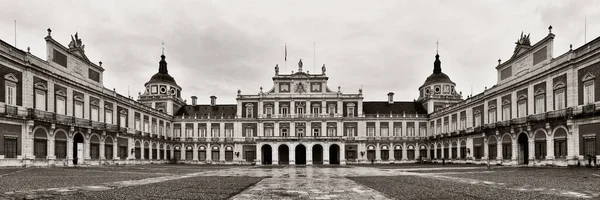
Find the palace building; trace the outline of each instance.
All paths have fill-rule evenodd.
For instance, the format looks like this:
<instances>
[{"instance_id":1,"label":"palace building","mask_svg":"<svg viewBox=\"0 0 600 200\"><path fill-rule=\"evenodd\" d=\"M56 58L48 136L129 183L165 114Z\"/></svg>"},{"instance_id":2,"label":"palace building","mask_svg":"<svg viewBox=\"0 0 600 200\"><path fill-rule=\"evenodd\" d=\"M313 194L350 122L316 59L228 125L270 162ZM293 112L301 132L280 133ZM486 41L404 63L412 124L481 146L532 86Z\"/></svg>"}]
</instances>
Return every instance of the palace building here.
<instances>
[{"instance_id":1,"label":"palace building","mask_svg":"<svg viewBox=\"0 0 600 200\"><path fill-rule=\"evenodd\" d=\"M562 166L586 163L589 157L600 157L600 37L579 47L555 56L553 52L554 35L550 26L548 35L532 44L528 35L521 35L510 59L496 65L498 83L479 94L465 97L455 90L456 85L442 70L440 55L435 55L432 73L419 88L419 98L413 101L395 101L393 92L388 93L388 101L365 101L361 89L352 94L329 86L326 65L322 66L320 73L304 72L302 60L298 62L298 70L289 74L279 73L279 67L275 66L272 86L251 95L238 90L235 104L218 104L216 96L210 96L210 104L199 104L197 96L192 96L190 105L180 96L183 89L169 73L165 54L160 56L158 72L144 84L145 91L136 98L123 96L103 86L103 66L88 59L81 39L75 33L67 47L54 40L49 29L46 38L46 60L0 40L0 97L0 166L55 166L166 163L288 165L337 165L369 163L408 163L426 160L462 163L513 165L551 165Z\"/></svg>"}]
</instances>

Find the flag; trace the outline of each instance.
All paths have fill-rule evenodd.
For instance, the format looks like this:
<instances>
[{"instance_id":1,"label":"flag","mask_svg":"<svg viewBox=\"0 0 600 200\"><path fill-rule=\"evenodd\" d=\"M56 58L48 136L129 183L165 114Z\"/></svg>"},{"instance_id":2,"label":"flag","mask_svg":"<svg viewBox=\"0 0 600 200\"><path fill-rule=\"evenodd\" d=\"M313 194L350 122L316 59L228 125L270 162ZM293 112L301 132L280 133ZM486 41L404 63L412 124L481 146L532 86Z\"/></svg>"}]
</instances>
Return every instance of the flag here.
<instances>
[{"instance_id":1,"label":"flag","mask_svg":"<svg viewBox=\"0 0 600 200\"><path fill-rule=\"evenodd\" d=\"M285 56L284 61L287 61L287 44L285 44Z\"/></svg>"}]
</instances>

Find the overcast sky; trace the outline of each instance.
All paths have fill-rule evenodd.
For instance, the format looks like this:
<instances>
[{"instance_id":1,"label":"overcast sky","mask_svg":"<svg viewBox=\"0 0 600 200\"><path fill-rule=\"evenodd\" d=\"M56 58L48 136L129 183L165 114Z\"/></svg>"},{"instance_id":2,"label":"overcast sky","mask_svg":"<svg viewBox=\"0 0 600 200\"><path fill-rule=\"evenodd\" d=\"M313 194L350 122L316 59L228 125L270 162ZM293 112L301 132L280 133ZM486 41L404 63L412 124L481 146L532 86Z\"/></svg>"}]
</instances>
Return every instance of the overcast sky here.
<instances>
[{"instance_id":1,"label":"overcast sky","mask_svg":"<svg viewBox=\"0 0 600 200\"><path fill-rule=\"evenodd\" d=\"M522 31L530 33L533 44L548 34L548 26L552 24L555 37L554 57L568 51L570 43L576 48L584 44L584 22L587 16L587 42L600 36L600 1L507 1L503 0L489 1L325 1L321 0L287 1L280 0L274 1L94 1L90 3L75 0L70 1L5 1L0 16L0 39L14 45L14 20L17 20L17 47L21 49L31 48L31 52L41 58L46 58L45 45L46 28L51 28L53 38L67 46L71 35L78 32L86 47L86 55L94 62L102 61L104 69L104 85L126 95L129 87L133 97L144 90L143 85L158 69L161 51L161 41L164 40L169 72L183 89L182 96L189 102L192 95L199 96L199 103L209 103L209 96L217 95L217 103L235 103L236 90L241 89L243 94L257 94L261 85L265 91L271 89L275 65L279 64L282 73L297 71L299 58L303 60L305 71L320 72L320 66L326 63L330 89L336 90L339 85L344 93L357 93L362 84L365 100L386 100L388 91L395 92L395 100L411 101L418 98L418 88L432 72L437 39L443 72L449 75L463 95L476 94L497 83L496 68L498 59L508 60ZM284 46L287 42L288 60L286 68L284 61ZM316 62L313 56L313 43L315 43Z\"/></svg>"}]
</instances>

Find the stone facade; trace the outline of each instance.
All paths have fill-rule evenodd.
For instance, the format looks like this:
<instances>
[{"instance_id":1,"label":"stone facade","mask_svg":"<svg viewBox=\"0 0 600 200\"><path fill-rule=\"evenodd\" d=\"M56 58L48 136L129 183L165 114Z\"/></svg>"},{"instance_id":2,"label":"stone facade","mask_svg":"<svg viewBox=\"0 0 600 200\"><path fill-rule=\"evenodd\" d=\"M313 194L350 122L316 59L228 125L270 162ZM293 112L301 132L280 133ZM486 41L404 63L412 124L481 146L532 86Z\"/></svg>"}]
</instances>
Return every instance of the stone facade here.
<instances>
[{"instance_id":1,"label":"stone facade","mask_svg":"<svg viewBox=\"0 0 600 200\"><path fill-rule=\"evenodd\" d=\"M600 156L600 93L596 77L600 75L600 37L554 58L552 50L554 34L550 33L533 46L527 35L518 41L512 59L497 64L498 83L482 93L464 98L454 90L455 85L446 74L442 73L440 56L436 55L433 73L419 89L418 101L393 101L394 93L390 92L387 101L365 101L361 89L354 93L342 92L342 87L330 88L325 64L318 73L303 72L301 59L296 73L281 74L276 65L272 87L251 95L238 93L235 104L217 104L217 97L211 96L209 104L198 104L195 95L189 105L180 97L182 89L168 73L165 55L161 55L158 72L143 86L147 89L135 100L103 87L103 63L93 64L85 55L83 41L76 35L67 47L53 39L48 28L46 61L0 40L0 162L0 166L53 166L164 163L288 165L383 163L406 163L423 161L511 165L569 165L586 164L588 157Z\"/></svg>"}]
</instances>

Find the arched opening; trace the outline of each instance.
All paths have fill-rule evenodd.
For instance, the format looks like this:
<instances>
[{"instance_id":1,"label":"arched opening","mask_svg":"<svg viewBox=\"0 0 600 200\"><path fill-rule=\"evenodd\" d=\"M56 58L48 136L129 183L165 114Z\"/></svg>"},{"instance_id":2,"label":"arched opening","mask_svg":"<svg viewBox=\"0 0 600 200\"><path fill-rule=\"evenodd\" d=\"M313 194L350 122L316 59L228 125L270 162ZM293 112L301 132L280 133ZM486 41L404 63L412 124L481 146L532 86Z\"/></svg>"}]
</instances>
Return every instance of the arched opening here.
<instances>
[{"instance_id":1,"label":"arched opening","mask_svg":"<svg viewBox=\"0 0 600 200\"><path fill-rule=\"evenodd\" d=\"M329 149L329 156L330 164L340 164L340 147L336 144L332 144Z\"/></svg>"},{"instance_id":2,"label":"arched opening","mask_svg":"<svg viewBox=\"0 0 600 200\"><path fill-rule=\"evenodd\" d=\"M231 146L226 146L225 149L225 161L229 162L233 161L234 157L233 152L233 147Z\"/></svg>"},{"instance_id":3,"label":"arched opening","mask_svg":"<svg viewBox=\"0 0 600 200\"><path fill-rule=\"evenodd\" d=\"M100 144L99 137L96 135L92 135L90 139L90 156L92 160L98 160L100 156L99 149L100 151Z\"/></svg>"},{"instance_id":4,"label":"arched opening","mask_svg":"<svg viewBox=\"0 0 600 200\"><path fill-rule=\"evenodd\" d=\"M83 159L84 142L84 138L82 134L81 133L77 133L74 135L73 142L73 150L72 148L73 154L73 164L76 165L79 163L82 163Z\"/></svg>"},{"instance_id":5,"label":"arched opening","mask_svg":"<svg viewBox=\"0 0 600 200\"><path fill-rule=\"evenodd\" d=\"M512 139L509 134L506 134L502 139L502 157L505 162L510 162L510 161L512 158Z\"/></svg>"},{"instance_id":6,"label":"arched opening","mask_svg":"<svg viewBox=\"0 0 600 200\"><path fill-rule=\"evenodd\" d=\"M544 131L538 130L535 134L534 139L535 144L534 142L535 159L538 160L545 160L547 154L546 139L546 135Z\"/></svg>"},{"instance_id":7,"label":"arched opening","mask_svg":"<svg viewBox=\"0 0 600 200\"><path fill-rule=\"evenodd\" d=\"M375 155L376 153L375 146L371 145L370 144L367 148L367 160L370 162L374 162L375 160Z\"/></svg>"},{"instance_id":8,"label":"arched opening","mask_svg":"<svg viewBox=\"0 0 600 200\"><path fill-rule=\"evenodd\" d=\"M394 147L394 159L397 160L401 160L403 159L402 152L402 147L401 145L397 145L395 146Z\"/></svg>"},{"instance_id":9,"label":"arched opening","mask_svg":"<svg viewBox=\"0 0 600 200\"><path fill-rule=\"evenodd\" d=\"M313 146L312 151L313 164L323 164L323 147L321 145L317 144Z\"/></svg>"},{"instance_id":10,"label":"arched opening","mask_svg":"<svg viewBox=\"0 0 600 200\"><path fill-rule=\"evenodd\" d=\"M178 146L174 146L174 150L173 155L174 160L177 161L181 160L181 147L177 145Z\"/></svg>"},{"instance_id":11,"label":"arched opening","mask_svg":"<svg viewBox=\"0 0 600 200\"><path fill-rule=\"evenodd\" d=\"M519 164L529 165L528 158L529 153L528 141L528 137L526 133L520 133L518 137L518 160Z\"/></svg>"},{"instance_id":12,"label":"arched opening","mask_svg":"<svg viewBox=\"0 0 600 200\"><path fill-rule=\"evenodd\" d=\"M138 160L142 159L141 152L141 147L142 149L141 143L140 141L136 141L135 144L135 159Z\"/></svg>"},{"instance_id":13,"label":"arched opening","mask_svg":"<svg viewBox=\"0 0 600 200\"><path fill-rule=\"evenodd\" d=\"M156 160L160 159L158 157L158 151L156 143L153 143L152 146L152 159Z\"/></svg>"},{"instance_id":14,"label":"arched opening","mask_svg":"<svg viewBox=\"0 0 600 200\"><path fill-rule=\"evenodd\" d=\"M419 148L419 160L423 160L423 158L427 158L427 147L425 145L421 145Z\"/></svg>"},{"instance_id":15,"label":"arched opening","mask_svg":"<svg viewBox=\"0 0 600 200\"><path fill-rule=\"evenodd\" d=\"M147 142L145 142L144 145L144 156L143 156L145 160L149 160L150 158L150 144Z\"/></svg>"},{"instance_id":16,"label":"arched opening","mask_svg":"<svg viewBox=\"0 0 600 200\"><path fill-rule=\"evenodd\" d=\"M435 157L435 146L436 145L432 144L430 146L428 158L433 160Z\"/></svg>"},{"instance_id":17,"label":"arched opening","mask_svg":"<svg viewBox=\"0 0 600 200\"><path fill-rule=\"evenodd\" d=\"M286 145L280 145L278 148L279 165L288 165L289 163L289 147Z\"/></svg>"},{"instance_id":18,"label":"arched opening","mask_svg":"<svg viewBox=\"0 0 600 200\"><path fill-rule=\"evenodd\" d=\"M441 143L439 143L437 144L436 155L436 159L442 159L442 147Z\"/></svg>"},{"instance_id":19,"label":"arched opening","mask_svg":"<svg viewBox=\"0 0 600 200\"><path fill-rule=\"evenodd\" d=\"M112 137L108 136L105 139L105 159L110 160L114 159L113 158L113 141Z\"/></svg>"},{"instance_id":20,"label":"arched opening","mask_svg":"<svg viewBox=\"0 0 600 200\"><path fill-rule=\"evenodd\" d=\"M189 145L187 147L186 145L185 156L185 160L191 161L192 159L193 161L193 146Z\"/></svg>"},{"instance_id":21,"label":"arched opening","mask_svg":"<svg viewBox=\"0 0 600 200\"><path fill-rule=\"evenodd\" d=\"M199 161L206 161L207 156L206 153L206 147L204 146L199 146L198 149L198 157Z\"/></svg>"},{"instance_id":22,"label":"arched opening","mask_svg":"<svg viewBox=\"0 0 600 200\"><path fill-rule=\"evenodd\" d=\"M567 155L567 134L564 128L559 128L555 130L554 135L554 153L555 159L565 159Z\"/></svg>"},{"instance_id":23,"label":"arched opening","mask_svg":"<svg viewBox=\"0 0 600 200\"><path fill-rule=\"evenodd\" d=\"M66 158L67 156L67 136L65 132L63 131L57 131L55 134L55 153L56 159L61 160Z\"/></svg>"},{"instance_id":24,"label":"arched opening","mask_svg":"<svg viewBox=\"0 0 600 200\"><path fill-rule=\"evenodd\" d=\"M456 141L454 141L452 142L451 153L451 159L456 160L458 157L458 145Z\"/></svg>"},{"instance_id":25,"label":"arched opening","mask_svg":"<svg viewBox=\"0 0 600 200\"><path fill-rule=\"evenodd\" d=\"M306 148L304 145L300 144L296 146L295 151L295 164L298 165L306 165Z\"/></svg>"},{"instance_id":26,"label":"arched opening","mask_svg":"<svg viewBox=\"0 0 600 200\"><path fill-rule=\"evenodd\" d=\"M166 153L165 157L167 160L171 160L172 156L171 158L171 151L172 153L171 147L170 145L166 145Z\"/></svg>"},{"instance_id":27,"label":"arched opening","mask_svg":"<svg viewBox=\"0 0 600 200\"><path fill-rule=\"evenodd\" d=\"M496 160L497 158L497 138L493 135L488 138L488 159L491 160Z\"/></svg>"},{"instance_id":28,"label":"arched opening","mask_svg":"<svg viewBox=\"0 0 600 200\"><path fill-rule=\"evenodd\" d=\"M217 146L212 146L211 153L211 160L216 162L220 161L220 148Z\"/></svg>"},{"instance_id":29,"label":"arched opening","mask_svg":"<svg viewBox=\"0 0 600 200\"><path fill-rule=\"evenodd\" d=\"M266 144L261 147L262 156L261 154L262 165L271 165L272 163L272 147L270 145Z\"/></svg>"},{"instance_id":30,"label":"arched opening","mask_svg":"<svg viewBox=\"0 0 600 200\"><path fill-rule=\"evenodd\" d=\"M124 160L128 158L129 156L129 152L128 143L129 145L128 139L124 138L117 138L118 146L118 155L121 160Z\"/></svg>"},{"instance_id":31,"label":"arched opening","mask_svg":"<svg viewBox=\"0 0 600 200\"><path fill-rule=\"evenodd\" d=\"M443 145L443 159L449 159L449 143L447 142L446 141Z\"/></svg>"},{"instance_id":32,"label":"arched opening","mask_svg":"<svg viewBox=\"0 0 600 200\"><path fill-rule=\"evenodd\" d=\"M467 157L467 153L466 140L462 140L460 143L460 158L462 159L466 159Z\"/></svg>"},{"instance_id":33,"label":"arched opening","mask_svg":"<svg viewBox=\"0 0 600 200\"><path fill-rule=\"evenodd\" d=\"M388 161L389 159L389 154L390 150L388 146L386 145L382 145L381 148L380 153L382 162L383 161Z\"/></svg>"},{"instance_id":34,"label":"arched opening","mask_svg":"<svg viewBox=\"0 0 600 200\"><path fill-rule=\"evenodd\" d=\"M408 145L406 149L407 149L407 159L410 160L415 160L415 147L412 145Z\"/></svg>"},{"instance_id":35,"label":"arched opening","mask_svg":"<svg viewBox=\"0 0 600 200\"><path fill-rule=\"evenodd\" d=\"M34 155L36 159L46 159L47 153L47 135L46 130L42 128L38 128L34 133Z\"/></svg>"}]
</instances>

